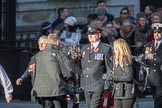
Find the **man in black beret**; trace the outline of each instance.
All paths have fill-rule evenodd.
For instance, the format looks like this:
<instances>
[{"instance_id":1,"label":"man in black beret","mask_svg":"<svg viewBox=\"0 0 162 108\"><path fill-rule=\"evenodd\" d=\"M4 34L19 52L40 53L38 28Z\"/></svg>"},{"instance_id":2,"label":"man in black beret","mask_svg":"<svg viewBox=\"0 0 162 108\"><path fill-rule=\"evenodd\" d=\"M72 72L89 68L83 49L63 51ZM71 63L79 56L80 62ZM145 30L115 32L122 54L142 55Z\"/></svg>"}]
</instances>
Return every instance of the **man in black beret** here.
<instances>
[{"instance_id":1,"label":"man in black beret","mask_svg":"<svg viewBox=\"0 0 162 108\"><path fill-rule=\"evenodd\" d=\"M144 57L147 65L148 65L149 69L148 80L151 86L152 91L154 100L154 108L162 108L162 77L161 79L162 73L162 24L160 23L156 23L152 24L152 26L154 33L153 32L154 37L154 41L149 42L145 47Z\"/></svg>"}]
</instances>

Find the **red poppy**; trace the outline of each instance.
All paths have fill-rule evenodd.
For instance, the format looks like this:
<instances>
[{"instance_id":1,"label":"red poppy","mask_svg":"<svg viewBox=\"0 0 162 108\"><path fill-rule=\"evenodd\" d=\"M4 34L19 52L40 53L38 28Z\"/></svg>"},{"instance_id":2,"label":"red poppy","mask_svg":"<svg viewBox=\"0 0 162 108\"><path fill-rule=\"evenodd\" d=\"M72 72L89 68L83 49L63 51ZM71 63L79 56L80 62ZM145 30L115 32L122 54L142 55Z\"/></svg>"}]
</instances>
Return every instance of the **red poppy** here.
<instances>
[{"instance_id":1,"label":"red poppy","mask_svg":"<svg viewBox=\"0 0 162 108\"><path fill-rule=\"evenodd\" d=\"M96 53L98 53L100 49L99 48L95 48L94 51Z\"/></svg>"}]
</instances>

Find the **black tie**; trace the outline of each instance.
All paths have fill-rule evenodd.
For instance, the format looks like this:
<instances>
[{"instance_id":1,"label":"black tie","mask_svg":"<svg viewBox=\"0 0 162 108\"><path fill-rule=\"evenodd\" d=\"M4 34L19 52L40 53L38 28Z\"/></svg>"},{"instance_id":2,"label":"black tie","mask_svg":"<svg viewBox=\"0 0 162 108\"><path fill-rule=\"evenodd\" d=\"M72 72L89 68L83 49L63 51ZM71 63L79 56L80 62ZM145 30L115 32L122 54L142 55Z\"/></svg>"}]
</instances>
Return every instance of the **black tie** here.
<instances>
[{"instance_id":1,"label":"black tie","mask_svg":"<svg viewBox=\"0 0 162 108\"><path fill-rule=\"evenodd\" d=\"M158 42L156 42L155 47L156 50L158 47Z\"/></svg>"}]
</instances>

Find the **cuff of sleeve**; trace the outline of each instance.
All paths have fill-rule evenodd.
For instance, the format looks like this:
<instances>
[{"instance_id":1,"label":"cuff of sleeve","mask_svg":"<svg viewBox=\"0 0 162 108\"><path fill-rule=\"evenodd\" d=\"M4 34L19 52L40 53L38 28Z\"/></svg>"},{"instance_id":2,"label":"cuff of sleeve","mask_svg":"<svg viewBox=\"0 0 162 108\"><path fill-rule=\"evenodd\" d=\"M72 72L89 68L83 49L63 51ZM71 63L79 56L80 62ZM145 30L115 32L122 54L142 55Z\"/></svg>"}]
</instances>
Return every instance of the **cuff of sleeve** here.
<instances>
[{"instance_id":1,"label":"cuff of sleeve","mask_svg":"<svg viewBox=\"0 0 162 108\"><path fill-rule=\"evenodd\" d=\"M12 94L10 93L9 93L5 95L6 98L11 96L12 98Z\"/></svg>"}]
</instances>

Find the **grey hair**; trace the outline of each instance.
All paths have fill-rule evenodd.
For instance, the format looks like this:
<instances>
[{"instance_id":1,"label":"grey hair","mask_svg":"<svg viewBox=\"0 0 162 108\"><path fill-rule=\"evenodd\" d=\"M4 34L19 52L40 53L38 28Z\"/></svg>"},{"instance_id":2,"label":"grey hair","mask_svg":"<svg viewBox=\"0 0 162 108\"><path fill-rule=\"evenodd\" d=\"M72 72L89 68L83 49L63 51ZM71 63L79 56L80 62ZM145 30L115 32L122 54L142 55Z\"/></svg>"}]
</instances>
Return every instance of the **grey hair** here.
<instances>
[{"instance_id":1,"label":"grey hair","mask_svg":"<svg viewBox=\"0 0 162 108\"><path fill-rule=\"evenodd\" d=\"M39 37L38 42L43 39L47 39L47 36L43 35L44 36Z\"/></svg>"}]
</instances>

